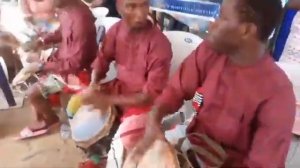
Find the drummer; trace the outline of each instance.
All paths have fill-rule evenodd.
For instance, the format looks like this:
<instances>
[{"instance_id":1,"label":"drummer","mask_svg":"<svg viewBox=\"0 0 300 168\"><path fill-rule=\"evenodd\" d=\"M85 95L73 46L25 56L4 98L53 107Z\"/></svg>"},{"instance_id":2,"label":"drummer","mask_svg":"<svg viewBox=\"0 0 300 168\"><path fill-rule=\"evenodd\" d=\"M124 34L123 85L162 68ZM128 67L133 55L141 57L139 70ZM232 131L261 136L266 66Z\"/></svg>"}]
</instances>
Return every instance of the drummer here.
<instances>
[{"instance_id":1,"label":"drummer","mask_svg":"<svg viewBox=\"0 0 300 168\"><path fill-rule=\"evenodd\" d=\"M133 131L132 136L128 136L124 138L123 145L129 151L135 143L136 136L141 136L140 126L131 119L136 118L139 122L144 123L146 117L145 113L149 111L154 100L162 91L165 86L169 76L170 63L172 56L171 46L168 40L159 29L148 20L147 17L149 10L149 0L120 0L120 5L122 20L114 25L108 32L103 42L103 46L99 52L97 58L93 63L92 86L97 86L101 79L104 79L111 63L115 60L117 71L117 75L116 79L101 86L101 90L107 93L106 94L95 91L91 89L84 95L85 99L85 104L97 104L105 102L111 105L115 105L121 110L121 118L122 124L127 124L131 121L135 126L131 125L123 130L117 131L123 133Z\"/></svg>"},{"instance_id":2,"label":"drummer","mask_svg":"<svg viewBox=\"0 0 300 168\"><path fill-rule=\"evenodd\" d=\"M267 50L267 40L276 26L282 13L281 0L224 0L221 9L220 17L210 27L208 36L200 46L186 59L156 102L153 110L149 113L149 117L144 138L133 151L128 160L138 161L141 155L151 144L155 139L164 137L160 127L162 119L166 115L174 113L182 104L184 100L193 99L193 106L196 111L195 116L187 128L182 150L187 152L195 167L202 165L217 167L284 167L292 136L291 132L295 115L295 98L292 86L286 75L274 62Z\"/></svg>"},{"instance_id":3,"label":"drummer","mask_svg":"<svg viewBox=\"0 0 300 168\"><path fill-rule=\"evenodd\" d=\"M91 72L90 65L95 58L97 53L96 32L94 24L95 19L87 6L79 0L55 0L56 7L59 9L59 17L61 24L61 26L59 30L52 34L42 37L27 44L28 48L38 48L49 45L60 43L57 51L46 62L32 63L24 67L23 72L31 74L34 73L39 72L45 75L46 80L41 80L29 88L29 100L36 116L36 121L31 124L21 132L21 136L37 136L41 130L48 130L48 128L59 121L59 119L55 114L51 107L48 97L50 95L54 92L58 92L61 90L53 89L57 86L52 82L48 83L52 73L53 74L59 75L65 79L74 75L83 74L84 69L88 76Z\"/></svg>"}]
</instances>

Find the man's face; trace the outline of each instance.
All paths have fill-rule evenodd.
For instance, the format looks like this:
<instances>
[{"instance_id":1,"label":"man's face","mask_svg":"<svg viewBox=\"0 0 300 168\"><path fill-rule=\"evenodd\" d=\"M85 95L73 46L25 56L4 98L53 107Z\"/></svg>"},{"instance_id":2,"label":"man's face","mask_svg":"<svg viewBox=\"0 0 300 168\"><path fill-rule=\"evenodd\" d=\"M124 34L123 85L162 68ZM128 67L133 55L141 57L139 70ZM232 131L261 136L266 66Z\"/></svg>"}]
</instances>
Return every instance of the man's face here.
<instances>
[{"instance_id":1,"label":"man's face","mask_svg":"<svg viewBox=\"0 0 300 168\"><path fill-rule=\"evenodd\" d=\"M209 31L207 38L208 41L211 45L216 51L225 53L232 52L238 48L241 44L243 35L241 25L243 24L239 21L238 12L236 9L236 2L239 0L224 0L221 9L220 16L215 22L210 24Z\"/></svg>"},{"instance_id":2,"label":"man's face","mask_svg":"<svg viewBox=\"0 0 300 168\"><path fill-rule=\"evenodd\" d=\"M147 23L147 17L149 10L149 1L147 0L121 0L121 13L122 17L127 23L130 28L135 29L139 29L144 27Z\"/></svg>"}]
</instances>

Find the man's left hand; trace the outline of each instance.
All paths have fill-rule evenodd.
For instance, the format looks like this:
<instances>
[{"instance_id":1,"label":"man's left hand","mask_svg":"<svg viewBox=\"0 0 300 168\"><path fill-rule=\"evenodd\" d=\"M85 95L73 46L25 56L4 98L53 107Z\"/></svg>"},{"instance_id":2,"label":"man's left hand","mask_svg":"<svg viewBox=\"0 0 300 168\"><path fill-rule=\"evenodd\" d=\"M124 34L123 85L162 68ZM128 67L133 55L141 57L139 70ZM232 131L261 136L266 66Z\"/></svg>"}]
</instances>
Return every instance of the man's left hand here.
<instances>
[{"instance_id":1,"label":"man's left hand","mask_svg":"<svg viewBox=\"0 0 300 168\"><path fill-rule=\"evenodd\" d=\"M161 128L161 121L156 119L157 118L152 115L158 112L156 112L157 108L155 108L150 112L148 114L148 119L147 117L146 127L145 131L144 136L137 144L128 154L124 162L124 168L130 168L134 165L138 165L138 164L143 157L147 150L149 150L149 149L156 140L159 140L166 141L165 138L164 133Z\"/></svg>"}]
</instances>

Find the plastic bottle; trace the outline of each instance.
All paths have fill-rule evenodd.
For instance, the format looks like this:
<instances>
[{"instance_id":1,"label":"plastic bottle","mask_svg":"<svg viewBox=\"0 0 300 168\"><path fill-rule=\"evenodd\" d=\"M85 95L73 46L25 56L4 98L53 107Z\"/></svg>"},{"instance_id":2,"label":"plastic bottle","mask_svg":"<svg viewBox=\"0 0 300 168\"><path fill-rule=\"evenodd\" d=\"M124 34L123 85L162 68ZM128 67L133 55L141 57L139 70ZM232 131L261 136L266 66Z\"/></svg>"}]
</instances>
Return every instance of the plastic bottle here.
<instances>
[{"instance_id":1,"label":"plastic bottle","mask_svg":"<svg viewBox=\"0 0 300 168\"><path fill-rule=\"evenodd\" d=\"M71 131L70 126L66 124L62 124L60 128L60 134L62 139L69 139L71 136Z\"/></svg>"}]
</instances>

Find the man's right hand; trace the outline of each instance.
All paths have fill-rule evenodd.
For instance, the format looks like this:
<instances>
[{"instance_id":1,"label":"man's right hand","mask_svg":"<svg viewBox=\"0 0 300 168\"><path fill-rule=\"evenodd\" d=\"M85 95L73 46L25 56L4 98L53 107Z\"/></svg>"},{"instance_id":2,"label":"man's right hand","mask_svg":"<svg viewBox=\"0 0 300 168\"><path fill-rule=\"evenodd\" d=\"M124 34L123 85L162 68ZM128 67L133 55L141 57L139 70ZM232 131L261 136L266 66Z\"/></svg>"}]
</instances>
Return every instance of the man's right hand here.
<instances>
[{"instance_id":1,"label":"man's right hand","mask_svg":"<svg viewBox=\"0 0 300 168\"><path fill-rule=\"evenodd\" d=\"M129 154L125 161L125 167L123 168L132 168L131 164L132 165L136 167L143 156L156 140L165 140L164 134L161 128L161 121L157 120L153 117L151 116L153 111L151 111L149 115L144 136L143 138Z\"/></svg>"},{"instance_id":2,"label":"man's right hand","mask_svg":"<svg viewBox=\"0 0 300 168\"><path fill-rule=\"evenodd\" d=\"M95 90L100 90L100 85L99 84L95 82L91 82L89 86L90 89Z\"/></svg>"},{"instance_id":3,"label":"man's right hand","mask_svg":"<svg viewBox=\"0 0 300 168\"><path fill-rule=\"evenodd\" d=\"M111 103L108 98L108 96L104 94L99 91L89 87L81 92L82 100L82 104L87 105L92 105L96 108L101 110L106 111L111 104Z\"/></svg>"}]
</instances>

